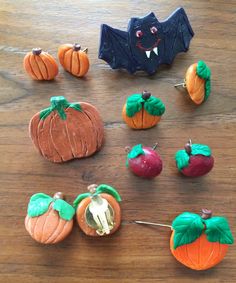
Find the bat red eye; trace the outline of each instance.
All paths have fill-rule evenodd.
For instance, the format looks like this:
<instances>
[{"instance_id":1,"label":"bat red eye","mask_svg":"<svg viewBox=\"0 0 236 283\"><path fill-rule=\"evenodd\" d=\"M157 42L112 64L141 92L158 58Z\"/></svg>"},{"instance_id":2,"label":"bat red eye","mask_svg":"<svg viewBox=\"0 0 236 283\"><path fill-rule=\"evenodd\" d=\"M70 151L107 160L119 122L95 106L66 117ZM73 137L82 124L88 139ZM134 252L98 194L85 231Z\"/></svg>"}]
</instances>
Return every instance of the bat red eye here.
<instances>
[{"instance_id":1,"label":"bat red eye","mask_svg":"<svg viewBox=\"0 0 236 283\"><path fill-rule=\"evenodd\" d=\"M137 38L141 38L143 36L143 32L141 30L137 30L139 31L136 31L136 36Z\"/></svg>"},{"instance_id":2,"label":"bat red eye","mask_svg":"<svg viewBox=\"0 0 236 283\"><path fill-rule=\"evenodd\" d=\"M152 34L156 34L158 30L156 30L158 29L154 26L150 28L150 30Z\"/></svg>"}]
</instances>

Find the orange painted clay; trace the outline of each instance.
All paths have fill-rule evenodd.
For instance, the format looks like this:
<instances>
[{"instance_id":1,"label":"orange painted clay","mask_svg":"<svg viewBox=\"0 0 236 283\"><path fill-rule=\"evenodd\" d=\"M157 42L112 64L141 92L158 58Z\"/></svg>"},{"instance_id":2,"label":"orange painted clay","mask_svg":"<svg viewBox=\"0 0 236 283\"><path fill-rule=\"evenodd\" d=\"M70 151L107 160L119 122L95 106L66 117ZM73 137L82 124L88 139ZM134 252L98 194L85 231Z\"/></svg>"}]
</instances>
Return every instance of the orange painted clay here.
<instances>
[{"instance_id":1,"label":"orange painted clay","mask_svg":"<svg viewBox=\"0 0 236 283\"><path fill-rule=\"evenodd\" d=\"M43 50L39 48L35 48L30 52L25 55L23 63L24 68L31 78L35 80L51 80L55 78L57 76L58 72L58 66L55 60L51 55L46 52L42 51Z\"/></svg>"},{"instance_id":2,"label":"orange painted clay","mask_svg":"<svg viewBox=\"0 0 236 283\"><path fill-rule=\"evenodd\" d=\"M80 202L77 208L76 214L76 218L79 225L82 230L86 235L91 236L99 237L99 236L96 232L96 230L89 226L86 222L85 213L86 209L90 203L92 198L88 197L87 197ZM99 195L108 201L108 202L113 209L114 211L114 222L115 224L113 228L110 232L110 234L113 234L119 228L121 221L121 212L120 207L118 203L113 196L110 195L105 193L103 193Z\"/></svg>"},{"instance_id":3,"label":"orange painted clay","mask_svg":"<svg viewBox=\"0 0 236 283\"><path fill-rule=\"evenodd\" d=\"M187 69L187 70L185 78L185 82L188 93L193 102L199 105L200 104L204 101L205 93L205 80L201 78L197 75L197 63L193 64Z\"/></svg>"},{"instance_id":4,"label":"orange painted clay","mask_svg":"<svg viewBox=\"0 0 236 283\"><path fill-rule=\"evenodd\" d=\"M64 44L59 47L58 52L58 56L60 63L64 69L75 76L79 77L83 77L88 71L89 67L89 61L88 57L86 53L87 49L83 51L81 50L80 45L76 44L72 45L73 44Z\"/></svg>"},{"instance_id":5,"label":"orange painted clay","mask_svg":"<svg viewBox=\"0 0 236 283\"><path fill-rule=\"evenodd\" d=\"M209 242L207 239L206 234L203 233L199 238L192 243L181 246L174 249L173 246L174 246L173 242L174 232L172 232L170 243L170 248L173 255L177 260L186 266L192 269L197 270L205 270L210 268L222 261L228 249L228 244L221 244L218 242Z\"/></svg>"}]
</instances>

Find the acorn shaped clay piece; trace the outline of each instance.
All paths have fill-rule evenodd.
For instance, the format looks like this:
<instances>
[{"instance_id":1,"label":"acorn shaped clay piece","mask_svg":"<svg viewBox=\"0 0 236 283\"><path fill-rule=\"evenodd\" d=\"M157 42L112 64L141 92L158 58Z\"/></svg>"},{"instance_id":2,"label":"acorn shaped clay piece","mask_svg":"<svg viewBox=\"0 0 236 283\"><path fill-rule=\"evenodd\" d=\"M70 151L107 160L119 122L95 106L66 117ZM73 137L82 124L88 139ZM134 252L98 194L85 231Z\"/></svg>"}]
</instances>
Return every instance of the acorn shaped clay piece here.
<instances>
[{"instance_id":1,"label":"acorn shaped clay piece","mask_svg":"<svg viewBox=\"0 0 236 283\"><path fill-rule=\"evenodd\" d=\"M33 195L30 199L28 206L27 215L25 219L25 227L28 232L33 239L40 243L45 244L54 244L59 242L63 240L68 236L72 229L73 225L73 218L75 211L73 207L63 199L63 194L59 192L52 197L49 196L43 193L38 193Z\"/></svg>"},{"instance_id":2,"label":"acorn shaped clay piece","mask_svg":"<svg viewBox=\"0 0 236 283\"><path fill-rule=\"evenodd\" d=\"M60 63L64 69L73 75L77 77L83 77L88 72L89 68L89 61L87 53L88 49L86 48L82 50L81 51L81 46L78 44L64 44L59 47L58 52L58 56Z\"/></svg>"},{"instance_id":3,"label":"acorn shaped clay piece","mask_svg":"<svg viewBox=\"0 0 236 283\"><path fill-rule=\"evenodd\" d=\"M136 175L140 177L147 178L153 178L157 176L161 173L163 165L162 164L162 160L160 156L157 152L156 150L157 144L156 144L152 147L146 147L141 144L138 144L131 148L127 147L126 148L127 153L128 151L126 162L126 166Z\"/></svg>"},{"instance_id":4,"label":"acorn shaped clay piece","mask_svg":"<svg viewBox=\"0 0 236 283\"><path fill-rule=\"evenodd\" d=\"M58 66L55 60L51 55L46 52L42 51L42 49L40 48L33 48L31 52L27 53L25 57L24 58L23 65L25 70L32 79L37 80L51 80L55 78L57 76L58 72Z\"/></svg>"},{"instance_id":5,"label":"acorn shaped clay piece","mask_svg":"<svg viewBox=\"0 0 236 283\"><path fill-rule=\"evenodd\" d=\"M112 234L117 231L121 223L121 211L119 203L121 200L120 196L116 190L112 187L104 184L98 186L94 184L88 187L89 192L80 195L76 198L74 202L74 206L76 211L76 218L79 226L84 233L89 236L104 236Z\"/></svg>"},{"instance_id":6,"label":"acorn shaped clay piece","mask_svg":"<svg viewBox=\"0 0 236 283\"><path fill-rule=\"evenodd\" d=\"M29 126L30 136L35 146L43 157L53 162L62 162L77 158L87 157L93 154L101 148L104 138L104 128L102 120L96 108L90 104L84 102L70 103L62 96L51 97L51 106L34 115L31 120Z\"/></svg>"},{"instance_id":7,"label":"acorn shaped clay piece","mask_svg":"<svg viewBox=\"0 0 236 283\"><path fill-rule=\"evenodd\" d=\"M143 94L134 94L128 97L125 106L124 104L122 115L124 120L128 126L134 129L147 129L152 127L156 125L160 120L165 111L165 106L160 99L153 96L148 91L143 91Z\"/></svg>"},{"instance_id":8,"label":"acorn shaped clay piece","mask_svg":"<svg viewBox=\"0 0 236 283\"><path fill-rule=\"evenodd\" d=\"M188 267L195 270L206 270L216 265L224 259L228 249L228 245L233 244L234 240L230 230L228 222L226 218L217 216L212 218L212 212L203 208L201 217L200 215L188 212L184 212L175 218L172 224L172 234L170 240L170 248L173 255L179 262Z\"/></svg>"},{"instance_id":9,"label":"acorn shaped clay piece","mask_svg":"<svg viewBox=\"0 0 236 283\"><path fill-rule=\"evenodd\" d=\"M192 144L190 139L190 141L185 145L185 149L184 149L177 151L175 157L176 165L179 171L184 175L190 177L197 177L202 176L210 172L212 169L214 165L214 159L212 155L210 147L206 145L200 144Z\"/></svg>"}]
</instances>

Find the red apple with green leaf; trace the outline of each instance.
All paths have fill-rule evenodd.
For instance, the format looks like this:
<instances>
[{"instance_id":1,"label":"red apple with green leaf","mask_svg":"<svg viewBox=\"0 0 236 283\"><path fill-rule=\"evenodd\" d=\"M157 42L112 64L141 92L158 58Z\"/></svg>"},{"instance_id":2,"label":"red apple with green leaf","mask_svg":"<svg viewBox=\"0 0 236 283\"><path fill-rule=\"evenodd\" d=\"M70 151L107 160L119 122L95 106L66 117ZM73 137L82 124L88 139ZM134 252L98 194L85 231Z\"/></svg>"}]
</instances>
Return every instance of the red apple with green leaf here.
<instances>
[{"instance_id":1,"label":"red apple with green leaf","mask_svg":"<svg viewBox=\"0 0 236 283\"><path fill-rule=\"evenodd\" d=\"M177 169L184 175L190 177L197 177L202 176L210 172L212 169L214 165L214 159L211 153L211 150L209 146L201 144L192 144L190 139L189 142L185 145L184 149L177 151L175 157Z\"/></svg>"},{"instance_id":2,"label":"red apple with green leaf","mask_svg":"<svg viewBox=\"0 0 236 283\"><path fill-rule=\"evenodd\" d=\"M126 147L126 151L128 152L127 157L126 166L136 175L140 177L147 178L153 178L157 176L161 173L162 169L162 161L160 156L156 151L157 144L156 144L152 147L146 147L141 145L143 144L138 144L131 148L130 147Z\"/></svg>"}]
</instances>

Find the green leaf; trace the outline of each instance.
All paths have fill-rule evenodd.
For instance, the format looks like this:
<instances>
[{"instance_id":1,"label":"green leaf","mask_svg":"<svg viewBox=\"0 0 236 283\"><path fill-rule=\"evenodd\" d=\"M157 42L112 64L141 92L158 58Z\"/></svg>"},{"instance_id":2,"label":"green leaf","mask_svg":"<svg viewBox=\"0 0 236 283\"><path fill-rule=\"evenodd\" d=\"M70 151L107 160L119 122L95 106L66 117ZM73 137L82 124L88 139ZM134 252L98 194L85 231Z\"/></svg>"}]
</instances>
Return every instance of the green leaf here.
<instances>
[{"instance_id":1,"label":"green leaf","mask_svg":"<svg viewBox=\"0 0 236 283\"><path fill-rule=\"evenodd\" d=\"M144 101L141 94L132 94L134 95L129 96L126 102L126 113L128 117L132 117L138 112L142 109L142 104Z\"/></svg>"},{"instance_id":2,"label":"green leaf","mask_svg":"<svg viewBox=\"0 0 236 283\"><path fill-rule=\"evenodd\" d=\"M98 194L102 193L106 193L111 195L119 202L121 202L121 198L119 194L116 189L110 186L105 184L102 184L98 186L96 190L97 195Z\"/></svg>"},{"instance_id":3,"label":"green leaf","mask_svg":"<svg viewBox=\"0 0 236 283\"><path fill-rule=\"evenodd\" d=\"M205 233L206 233L208 241L213 242L218 242L222 244L232 244L235 242L234 241L228 222L226 218L222 217L214 217L204 220L206 227Z\"/></svg>"},{"instance_id":4,"label":"green leaf","mask_svg":"<svg viewBox=\"0 0 236 283\"><path fill-rule=\"evenodd\" d=\"M201 144L192 144L191 149L191 155L198 155L211 156L211 150L209 146Z\"/></svg>"},{"instance_id":5,"label":"green leaf","mask_svg":"<svg viewBox=\"0 0 236 283\"><path fill-rule=\"evenodd\" d=\"M194 242L196 239L200 237L204 228L204 224L202 222L202 218L198 215L193 213L185 212L175 218L172 224L172 226L174 230L174 249L175 249L180 246Z\"/></svg>"},{"instance_id":6,"label":"green leaf","mask_svg":"<svg viewBox=\"0 0 236 283\"><path fill-rule=\"evenodd\" d=\"M205 86L205 95L204 100L206 101L208 98L211 92L211 81L209 78L207 81L206 79Z\"/></svg>"},{"instance_id":7,"label":"green leaf","mask_svg":"<svg viewBox=\"0 0 236 283\"><path fill-rule=\"evenodd\" d=\"M129 160L130 159L135 158L140 155L144 155L145 154L143 148L142 149L142 144L137 144L139 145L135 145L128 154L127 156Z\"/></svg>"},{"instance_id":8,"label":"green leaf","mask_svg":"<svg viewBox=\"0 0 236 283\"><path fill-rule=\"evenodd\" d=\"M197 69L197 75L201 78L205 80L206 80L210 79L211 75L211 71L209 67L208 67L204 61L200 60L199 62L198 60Z\"/></svg>"},{"instance_id":9,"label":"green leaf","mask_svg":"<svg viewBox=\"0 0 236 283\"><path fill-rule=\"evenodd\" d=\"M152 96L144 102L144 107L145 109L150 115L159 116L163 115L165 111L165 106L163 102L160 99L153 96Z\"/></svg>"},{"instance_id":10,"label":"green leaf","mask_svg":"<svg viewBox=\"0 0 236 283\"><path fill-rule=\"evenodd\" d=\"M79 103L70 103L69 107L81 112L82 112L82 109Z\"/></svg>"},{"instance_id":11,"label":"green leaf","mask_svg":"<svg viewBox=\"0 0 236 283\"><path fill-rule=\"evenodd\" d=\"M178 169L181 170L189 165L189 160L190 158L186 151L187 150L180 150L178 151L177 151L175 156L176 164Z\"/></svg>"},{"instance_id":12,"label":"green leaf","mask_svg":"<svg viewBox=\"0 0 236 283\"><path fill-rule=\"evenodd\" d=\"M28 206L27 214L31 217L36 217L41 215L47 212L48 209L50 204L53 200L53 198L43 193L36 193L38 194L34 194L30 199Z\"/></svg>"},{"instance_id":13,"label":"green leaf","mask_svg":"<svg viewBox=\"0 0 236 283\"><path fill-rule=\"evenodd\" d=\"M72 219L75 213L75 211L73 207L65 201L61 199L56 199L53 205L53 209L59 212L59 216L63 219L69 221Z\"/></svg>"},{"instance_id":14,"label":"green leaf","mask_svg":"<svg viewBox=\"0 0 236 283\"><path fill-rule=\"evenodd\" d=\"M81 201L86 198L91 196L91 193L87 192L89 193L84 193L77 196L73 203L74 208L77 209L78 206Z\"/></svg>"}]
</instances>

